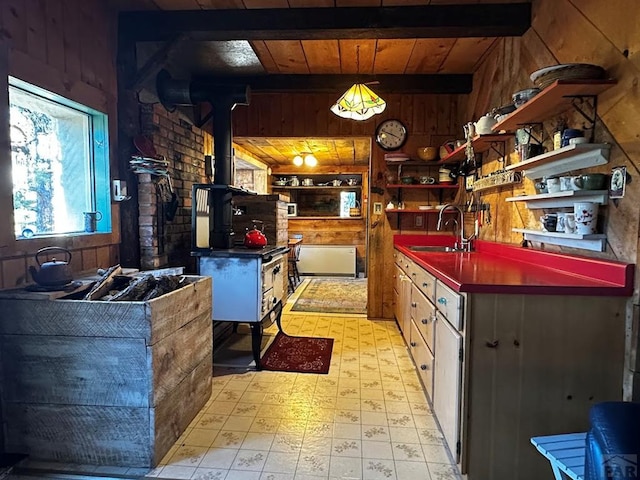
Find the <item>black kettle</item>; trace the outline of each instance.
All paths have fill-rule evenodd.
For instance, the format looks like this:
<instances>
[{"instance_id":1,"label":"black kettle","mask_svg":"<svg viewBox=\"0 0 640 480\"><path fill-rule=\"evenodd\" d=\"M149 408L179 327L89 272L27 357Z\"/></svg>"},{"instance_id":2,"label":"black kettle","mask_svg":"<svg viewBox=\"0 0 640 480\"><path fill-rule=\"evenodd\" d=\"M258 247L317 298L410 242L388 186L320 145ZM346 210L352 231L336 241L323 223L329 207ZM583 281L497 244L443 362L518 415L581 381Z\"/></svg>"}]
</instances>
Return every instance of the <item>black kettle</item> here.
<instances>
[{"instance_id":1,"label":"black kettle","mask_svg":"<svg viewBox=\"0 0 640 480\"><path fill-rule=\"evenodd\" d=\"M39 285L47 287L63 286L73 281L72 270L70 265L71 257L71 252L66 249L58 247L46 247L41 249L36 253L35 258L40 268L37 270L34 266L30 266L29 270L34 281ZM54 251L64 253L67 261L60 261L53 257L52 260L42 264L39 257L43 254L49 254Z\"/></svg>"}]
</instances>

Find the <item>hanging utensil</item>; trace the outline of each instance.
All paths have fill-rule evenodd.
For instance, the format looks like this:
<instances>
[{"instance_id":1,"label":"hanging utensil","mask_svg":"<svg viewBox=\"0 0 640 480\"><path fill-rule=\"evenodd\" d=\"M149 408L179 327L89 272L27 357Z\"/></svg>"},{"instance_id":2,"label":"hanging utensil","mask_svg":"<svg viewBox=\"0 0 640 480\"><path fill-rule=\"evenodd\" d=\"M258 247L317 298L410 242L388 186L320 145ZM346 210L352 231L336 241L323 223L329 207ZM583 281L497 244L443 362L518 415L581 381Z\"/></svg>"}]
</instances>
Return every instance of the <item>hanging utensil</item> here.
<instances>
[{"instance_id":1,"label":"hanging utensil","mask_svg":"<svg viewBox=\"0 0 640 480\"><path fill-rule=\"evenodd\" d=\"M172 221L175 217L179 203L177 195L174 191L171 178L167 172L166 177L168 184L170 199L164 202L165 215L166 221Z\"/></svg>"}]
</instances>

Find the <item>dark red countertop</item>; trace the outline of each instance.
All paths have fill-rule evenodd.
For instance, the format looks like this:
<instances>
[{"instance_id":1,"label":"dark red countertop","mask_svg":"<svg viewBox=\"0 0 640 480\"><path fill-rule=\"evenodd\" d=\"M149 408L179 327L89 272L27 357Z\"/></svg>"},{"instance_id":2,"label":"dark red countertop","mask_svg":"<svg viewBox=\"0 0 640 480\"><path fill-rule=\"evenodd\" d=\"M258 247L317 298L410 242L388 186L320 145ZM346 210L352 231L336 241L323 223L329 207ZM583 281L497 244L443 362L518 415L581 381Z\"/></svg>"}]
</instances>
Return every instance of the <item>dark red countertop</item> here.
<instances>
[{"instance_id":1,"label":"dark red countertop","mask_svg":"<svg viewBox=\"0 0 640 480\"><path fill-rule=\"evenodd\" d=\"M492 242L476 241L474 252L412 252L408 247L412 245L453 245L454 237L441 235L394 235L394 244L399 250L453 289L460 292L532 294L549 295L632 296L635 265L593 258L547 252Z\"/></svg>"}]
</instances>

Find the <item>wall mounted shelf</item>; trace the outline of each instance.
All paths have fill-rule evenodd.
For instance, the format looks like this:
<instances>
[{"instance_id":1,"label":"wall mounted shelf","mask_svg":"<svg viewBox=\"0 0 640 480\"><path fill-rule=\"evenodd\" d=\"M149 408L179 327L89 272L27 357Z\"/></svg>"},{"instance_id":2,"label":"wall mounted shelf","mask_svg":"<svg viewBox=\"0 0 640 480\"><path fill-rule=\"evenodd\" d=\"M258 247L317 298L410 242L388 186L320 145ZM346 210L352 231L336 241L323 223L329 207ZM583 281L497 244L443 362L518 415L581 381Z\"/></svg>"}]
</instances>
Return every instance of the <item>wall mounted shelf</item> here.
<instances>
[{"instance_id":1,"label":"wall mounted shelf","mask_svg":"<svg viewBox=\"0 0 640 480\"><path fill-rule=\"evenodd\" d=\"M339 186L320 186L316 185L310 186L300 186L296 187L288 186L280 186L272 185L272 190L349 190L360 189L362 185L355 185L351 186L347 185Z\"/></svg>"},{"instance_id":2,"label":"wall mounted shelf","mask_svg":"<svg viewBox=\"0 0 640 480\"><path fill-rule=\"evenodd\" d=\"M438 213L442 210L440 209L435 208L429 209L408 209L404 208L406 209L385 209L385 212L392 213ZM449 210L445 213L453 213L453 212Z\"/></svg>"},{"instance_id":3,"label":"wall mounted shelf","mask_svg":"<svg viewBox=\"0 0 640 480\"><path fill-rule=\"evenodd\" d=\"M572 207L575 202L592 202L604 205L608 204L608 190L579 190L575 191L563 191L555 193L550 193L534 195L526 195L506 198L506 202L524 202L528 209L556 208L567 207Z\"/></svg>"},{"instance_id":4,"label":"wall mounted shelf","mask_svg":"<svg viewBox=\"0 0 640 480\"><path fill-rule=\"evenodd\" d=\"M478 135L472 141L473 148L475 153L482 153L490 150L495 143L503 143L508 139L509 135L505 133L496 133L492 134ZM465 144L457 148L448 155L440 160L437 164L444 164L455 163L464 160L466 157L466 142Z\"/></svg>"},{"instance_id":5,"label":"wall mounted shelf","mask_svg":"<svg viewBox=\"0 0 640 480\"><path fill-rule=\"evenodd\" d=\"M554 116L559 115L572 108L577 97L594 97L618 83L614 80L558 80L496 124L492 129L496 132L512 132L524 125L540 123Z\"/></svg>"},{"instance_id":6,"label":"wall mounted shelf","mask_svg":"<svg viewBox=\"0 0 640 480\"><path fill-rule=\"evenodd\" d=\"M575 170L606 164L609 158L610 144L596 144L586 143L582 144L571 145L542 154L521 162L507 166L505 170L510 171L523 172L524 175L530 178L540 178L546 176L551 176Z\"/></svg>"},{"instance_id":7,"label":"wall mounted shelf","mask_svg":"<svg viewBox=\"0 0 640 480\"><path fill-rule=\"evenodd\" d=\"M546 232L538 230L525 229L517 228L513 228L512 231L524 234L525 240L530 241L552 244L588 250L601 252L605 250L606 239L606 235L602 234L591 234L587 235L577 234L571 234L556 232Z\"/></svg>"},{"instance_id":8,"label":"wall mounted shelf","mask_svg":"<svg viewBox=\"0 0 640 480\"><path fill-rule=\"evenodd\" d=\"M385 188L390 188L413 189L457 189L459 188L457 184L424 184L387 184Z\"/></svg>"}]
</instances>

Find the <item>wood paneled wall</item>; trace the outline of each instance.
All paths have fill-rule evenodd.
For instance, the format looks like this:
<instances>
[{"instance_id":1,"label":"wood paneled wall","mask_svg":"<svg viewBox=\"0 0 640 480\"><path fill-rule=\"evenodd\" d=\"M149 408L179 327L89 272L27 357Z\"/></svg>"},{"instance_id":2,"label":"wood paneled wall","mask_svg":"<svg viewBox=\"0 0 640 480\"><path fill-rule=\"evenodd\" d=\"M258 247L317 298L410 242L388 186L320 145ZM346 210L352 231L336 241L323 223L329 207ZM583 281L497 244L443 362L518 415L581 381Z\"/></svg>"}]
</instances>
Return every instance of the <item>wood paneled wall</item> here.
<instances>
[{"instance_id":1,"label":"wood paneled wall","mask_svg":"<svg viewBox=\"0 0 640 480\"><path fill-rule=\"evenodd\" d=\"M28 265L35 264L34 255L39 248L52 245L68 248L73 252L72 267L77 272L108 266L118 262L119 224L119 209L112 205L112 233L58 237L15 241L12 224L12 200L11 161L8 134L7 74L108 114L112 172L115 176L116 127L117 123L116 107L117 97L115 61L116 57L116 15L101 0L3 0L0 4L0 114L0 210L5 220L5 227L0 233L0 288L11 288L30 281L26 274Z\"/></svg>"},{"instance_id":2,"label":"wood paneled wall","mask_svg":"<svg viewBox=\"0 0 640 480\"><path fill-rule=\"evenodd\" d=\"M640 36L637 26L640 15L640 4L631 0L613 0L607 3L596 0L537 0L534 4L532 28L520 39L512 38L499 40L480 65L474 77L474 87L465 108L461 108L457 123L461 125L480 116L494 107L510 103L512 92L532 86L529 74L540 68L556 64L581 62L602 65L619 84L599 96L595 141L612 143L609 164L587 170L591 172L610 173L611 167L621 165L626 166L633 180L637 180L640 169L640 142L637 130L637 120L640 116L640 98L638 94L637 81L640 70L638 51ZM607 248L603 253L557 247L552 245L533 245L537 248L615 259L638 264L638 239L640 219L640 181L631 181L627 186L625 197L600 208L599 228L607 235ZM544 210L527 210L522 204L505 202L505 197L534 192L533 181L526 179L521 187L487 191L480 199L491 205L493 223L483 227L480 235L482 239L518 244L522 239L521 235L512 233L511 228L538 228L538 218ZM638 287L627 308L627 371L625 393L627 397L640 398L640 366L637 353L638 333ZM498 169L502 166L492 159L483 166L483 175ZM567 117L570 126L581 127L583 120L573 112ZM543 124L548 139L554 126L554 118ZM507 151L513 151L513 141L507 145ZM519 161L512 152L510 162ZM636 286L639 276L636 270Z\"/></svg>"},{"instance_id":3,"label":"wood paneled wall","mask_svg":"<svg viewBox=\"0 0 640 480\"><path fill-rule=\"evenodd\" d=\"M457 120L460 97L456 95L398 94L384 96L387 106L385 112L364 122L358 122L342 119L331 113L329 109L341 92L334 94L254 94L249 107L237 107L233 113L234 135L242 137L272 137L283 136L336 137L373 136L376 127L384 118L399 118L408 128L409 138L403 150L415 157L416 147L432 145L438 146L446 140L462 136ZM387 164L384 160L384 151L373 144L369 172L369 195L367 209L367 266L369 286L368 305L368 317L373 318L393 319L393 286L388 273L393 270L393 234L399 233L396 214L373 215L373 205L378 202L385 206L397 191L386 191ZM334 228L331 224L323 222L313 227L319 231L326 231ZM424 233L434 230L434 222L428 221ZM292 221L291 232L296 227Z\"/></svg>"}]
</instances>

